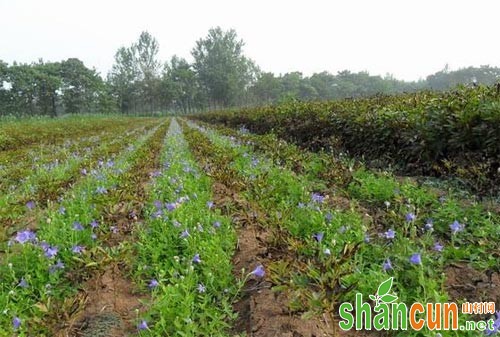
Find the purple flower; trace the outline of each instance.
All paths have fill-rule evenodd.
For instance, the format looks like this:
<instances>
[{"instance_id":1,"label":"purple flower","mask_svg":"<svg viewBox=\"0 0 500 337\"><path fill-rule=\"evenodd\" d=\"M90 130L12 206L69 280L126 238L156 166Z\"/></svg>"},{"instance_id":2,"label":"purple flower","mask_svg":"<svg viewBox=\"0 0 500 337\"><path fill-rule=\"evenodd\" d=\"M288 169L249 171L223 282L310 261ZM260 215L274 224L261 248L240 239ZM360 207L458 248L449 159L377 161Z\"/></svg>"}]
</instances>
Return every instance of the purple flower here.
<instances>
[{"instance_id":1,"label":"purple flower","mask_svg":"<svg viewBox=\"0 0 500 337\"><path fill-rule=\"evenodd\" d=\"M384 233L385 238L388 239L394 239L395 237L396 232L392 229L390 229Z\"/></svg>"},{"instance_id":2,"label":"purple flower","mask_svg":"<svg viewBox=\"0 0 500 337\"><path fill-rule=\"evenodd\" d=\"M58 247L54 246L51 246L46 244L41 248L45 247L44 250L45 256L50 259L54 258L58 253Z\"/></svg>"},{"instance_id":3,"label":"purple flower","mask_svg":"<svg viewBox=\"0 0 500 337\"><path fill-rule=\"evenodd\" d=\"M199 255L200 254L195 254L195 255L192 260L193 263L197 263L197 264L201 263L201 259Z\"/></svg>"},{"instance_id":4,"label":"purple flower","mask_svg":"<svg viewBox=\"0 0 500 337\"><path fill-rule=\"evenodd\" d=\"M347 228L347 227L343 225L344 226L341 226L338 230L339 233L342 234L346 232Z\"/></svg>"},{"instance_id":5,"label":"purple flower","mask_svg":"<svg viewBox=\"0 0 500 337\"><path fill-rule=\"evenodd\" d=\"M76 221L73 224L73 229L77 231L81 231L85 229L84 228L80 222Z\"/></svg>"},{"instance_id":6,"label":"purple flower","mask_svg":"<svg viewBox=\"0 0 500 337\"><path fill-rule=\"evenodd\" d=\"M97 186L96 193L101 194L105 194L107 193L107 189L105 187L99 186L98 188Z\"/></svg>"},{"instance_id":7,"label":"purple flower","mask_svg":"<svg viewBox=\"0 0 500 337\"><path fill-rule=\"evenodd\" d=\"M206 206L210 209L212 209L214 205L213 201L207 201Z\"/></svg>"},{"instance_id":8,"label":"purple flower","mask_svg":"<svg viewBox=\"0 0 500 337\"><path fill-rule=\"evenodd\" d=\"M148 329L148 326L146 321L144 320L142 320L138 325L138 330L144 330Z\"/></svg>"},{"instance_id":9,"label":"purple flower","mask_svg":"<svg viewBox=\"0 0 500 337\"><path fill-rule=\"evenodd\" d=\"M455 220L450 226L450 228L452 232L452 234L456 234L458 232L462 231L464 228L464 226L457 221Z\"/></svg>"},{"instance_id":10,"label":"purple flower","mask_svg":"<svg viewBox=\"0 0 500 337\"><path fill-rule=\"evenodd\" d=\"M166 205L166 209L171 212L172 211L176 209L176 204L174 203L167 203Z\"/></svg>"},{"instance_id":11,"label":"purple flower","mask_svg":"<svg viewBox=\"0 0 500 337\"><path fill-rule=\"evenodd\" d=\"M155 279L152 279L149 284L148 287L151 289L153 289L159 286L159 282Z\"/></svg>"},{"instance_id":12,"label":"purple flower","mask_svg":"<svg viewBox=\"0 0 500 337\"><path fill-rule=\"evenodd\" d=\"M35 202L33 201L29 201L26 203L26 207L30 210L33 210L36 206Z\"/></svg>"},{"instance_id":13,"label":"purple flower","mask_svg":"<svg viewBox=\"0 0 500 337\"><path fill-rule=\"evenodd\" d=\"M497 311L495 314L496 319L495 319L493 323L492 330L489 329L489 326L485 332L486 336L489 336L497 334L499 331L500 333L500 311Z\"/></svg>"},{"instance_id":14,"label":"purple flower","mask_svg":"<svg viewBox=\"0 0 500 337\"><path fill-rule=\"evenodd\" d=\"M416 218L415 214L410 212L411 213L407 213L406 216L406 220L407 222L411 222L415 220Z\"/></svg>"},{"instance_id":15,"label":"purple flower","mask_svg":"<svg viewBox=\"0 0 500 337\"><path fill-rule=\"evenodd\" d=\"M114 166L114 162L112 160L108 160L106 164L107 167L110 168Z\"/></svg>"},{"instance_id":16,"label":"purple flower","mask_svg":"<svg viewBox=\"0 0 500 337\"><path fill-rule=\"evenodd\" d=\"M197 287L197 291L200 293L204 293L206 291L206 287L201 283L199 283Z\"/></svg>"},{"instance_id":17,"label":"purple flower","mask_svg":"<svg viewBox=\"0 0 500 337\"><path fill-rule=\"evenodd\" d=\"M81 254L83 252L84 248L83 246L78 245L74 245L72 248L72 252L75 254Z\"/></svg>"},{"instance_id":18,"label":"purple flower","mask_svg":"<svg viewBox=\"0 0 500 337\"><path fill-rule=\"evenodd\" d=\"M20 329L19 328L20 326L22 321L21 320L19 317L14 317L12 321L12 325L14 330Z\"/></svg>"},{"instance_id":19,"label":"purple flower","mask_svg":"<svg viewBox=\"0 0 500 337\"><path fill-rule=\"evenodd\" d=\"M324 233L323 232L319 232L315 234L314 233L313 237L317 242L321 242L324 236Z\"/></svg>"},{"instance_id":20,"label":"purple flower","mask_svg":"<svg viewBox=\"0 0 500 337\"><path fill-rule=\"evenodd\" d=\"M30 230L26 230L17 233L15 240L20 243L23 244L27 242L32 242L36 240L36 234Z\"/></svg>"},{"instance_id":21,"label":"purple flower","mask_svg":"<svg viewBox=\"0 0 500 337\"><path fill-rule=\"evenodd\" d=\"M263 278L265 275L265 270L263 266L262 265L258 265L250 274L255 276L259 278Z\"/></svg>"},{"instance_id":22,"label":"purple flower","mask_svg":"<svg viewBox=\"0 0 500 337\"><path fill-rule=\"evenodd\" d=\"M328 213L325 215L325 219L327 223L330 223L332 220L333 219L333 215L330 213Z\"/></svg>"},{"instance_id":23,"label":"purple flower","mask_svg":"<svg viewBox=\"0 0 500 337\"><path fill-rule=\"evenodd\" d=\"M367 243L369 243L371 239L369 235L370 234L365 234L364 238L364 242Z\"/></svg>"},{"instance_id":24,"label":"purple flower","mask_svg":"<svg viewBox=\"0 0 500 337\"><path fill-rule=\"evenodd\" d=\"M152 218L155 219L159 219L163 216L163 212L162 210L158 210L156 211L152 214Z\"/></svg>"},{"instance_id":25,"label":"purple flower","mask_svg":"<svg viewBox=\"0 0 500 337\"><path fill-rule=\"evenodd\" d=\"M438 242L437 241L434 245L433 249L438 252L442 252L442 251L444 247L443 245L442 245Z\"/></svg>"},{"instance_id":26,"label":"purple flower","mask_svg":"<svg viewBox=\"0 0 500 337\"><path fill-rule=\"evenodd\" d=\"M160 176L161 176L161 172L158 170L153 171L150 175L152 178L156 178Z\"/></svg>"},{"instance_id":27,"label":"purple flower","mask_svg":"<svg viewBox=\"0 0 500 337\"><path fill-rule=\"evenodd\" d=\"M180 238L186 238L190 235L188 230L187 229L183 231L182 232L180 236Z\"/></svg>"},{"instance_id":28,"label":"purple flower","mask_svg":"<svg viewBox=\"0 0 500 337\"><path fill-rule=\"evenodd\" d=\"M421 264L421 254L419 253L414 253L414 255L413 253L409 259L410 263L415 264Z\"/></svg>"},{"instance_id":29,"label":"purple flower","mask_svg":"<svg viewBox=\"0 0 500 337\"><path fill-rule=\"evenodd\" d=\"M111 232L115 234L118 233L118 229L117 226L110 226L110 228Z\"/></svg>"},{"instance_id":30,"label":"purple flower","mask_svg":"<svg viewBox=\"0 0 500 337\"><path fill-rule=\"evenodd\" d=\"M384 262L382 266L382 268L385 272L386 271L393 269L391 261L388 257Z\"/></svg>"},{"instance_id":31,"label":"purple flower","mask_svg":"<svg viewBox=\"0 0 500 337\"><path fill-rule=\"evenodd\" d=\"M323 203L324 199L324 196L323 196L318 193L312 193L311 198L312 201L318 203Z\"/></svg>"},{"instance_id":32,"label":"purple flower","mask_svg":"<svg viewBox=\"0 0 500 337\"><path fill-rule=\"evenodd\" d=\"M94 240L98 239L97 238L97 235L94 233L91 234L91 239Z\"/></svg>"},{"instance_id":33,"label":"purple flower","mask_svg":"<svg viewBox=\"0 0 500 337\"><path fill-rule=\"evenodd\" d=\"M28 286L28 285L25 279L23 278L21 278L20 282L18 284L19 287L23 288L27 288Z\"/></svg>"},{"instance_id":34,"label":"purple flower","mask_svg":"<svg viewBox=\"0 0 500 337\"><path fill-rule=\"evenodd\" d=\"M177 228L181 226L181 223L179 221L175 220L172 221L172 222L175 228L176 226Z\"/></svg>"},{"instance_id":35,"label":"purple flower","mask_svg":"<svg viewBox=\"0 0 500 337\"><path fill-rule=\"evenodd\" d=\"M213 224L213 227L216 228L220 228L221 227L221 223L219 221L215 221Z\"/></svg>"},{"instance_id":36,"label":"purple flower","mask_svg":"<svg viewBox=\"0 0 500 337\"><path fill-rule=\"evenodd\" d=\"M424 229L427 231L432 231L433 229L433 223L432 219L428 219L425 225L424 224Z\"/></svg>"},{"instance_id":37,"label":"purple flower","mask_svg":"<svg viewBox=\"0 0 500 337\"><path fill-rule=\"evenodd\" d=\"M299 202L297 206L297 208L302 209L305 207L305 204L301 202Z\"/></svg>"},{"instance_id":38,"label":"purple flower","mask_svg":"<svg viewBox=\"0 0 500 337\"><path fill-rule=\"evenodd\" d=\"M53 273L58 269L64 269L65 265L59 260L58 259L57 263L49 267L49 273Z\"/></svg>"},{"instance_id":39,"label":"purple flower","mask_svg":"<svg viewBox=\"0 0 500 337\"><path fill-rule=\"evenodd\" d=\"M64 206L61 206L59 209L59 213L62 215L64 215L66 212L66 210Z\"/></svg>"},{"instance_id":40,"label":"purple flower","mask_svg":"<svg viewBox=\"0 0 500 337\"><path fill-rule=\"evenodd\" d=\"M91 228L95 229L96 228L98 227L98 222L96 220L92 220L92 222L90 224Z\"/></svg>"},{"instance_id":41,"label":"purple flower","mask_svg":"<svg viewBox=\"0 0 500 337\"><path fill-rule=\"evenodd\" d=\"M163 205L163 203L159 200L155 200L153 203L156 209L158 210L162 209Z\"/></svg>"}]
</instances>

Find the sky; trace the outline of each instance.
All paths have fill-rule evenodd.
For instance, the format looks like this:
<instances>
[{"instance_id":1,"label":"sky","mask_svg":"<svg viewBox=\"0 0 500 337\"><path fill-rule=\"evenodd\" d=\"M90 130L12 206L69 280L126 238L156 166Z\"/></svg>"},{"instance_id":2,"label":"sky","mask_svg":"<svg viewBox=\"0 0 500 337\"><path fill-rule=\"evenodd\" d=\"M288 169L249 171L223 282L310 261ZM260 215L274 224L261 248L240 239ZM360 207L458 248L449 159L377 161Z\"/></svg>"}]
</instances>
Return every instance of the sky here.
<instances>
[{"instance_id":1,"label":"sky","mask_svg":"<svg viewBox=\"0 0 500 337\"><path fill-rule=\"evenodd\" d=\"M41 58L45 61L59 61L72 57L80 58L89 68L95 67L104 77L113 65L115 51L122 46L128 46L137 40L142 31L148 31L158 40L160 47L159 59L166 62L173 54L192 60L190 53L197 40L205 36L211 27L233 28L245 43L244 51L262 70L280 74L300 70L306 77L315 72L328 71L334 74L345 69L353 71L367 71L374 75L391 74L398 79L417 80L443 69L447 63L452 71L461 67L487 65L500 66L500 51L498 19L500 0L455 1L441 0L396 1L382 0L354 0L336 1L304 0L300 1L262 0L245 1L233 0L121 1L111 0L0 0L0 59L10 64L14 61L31 63Z\"/></svg>"}]
</instances>

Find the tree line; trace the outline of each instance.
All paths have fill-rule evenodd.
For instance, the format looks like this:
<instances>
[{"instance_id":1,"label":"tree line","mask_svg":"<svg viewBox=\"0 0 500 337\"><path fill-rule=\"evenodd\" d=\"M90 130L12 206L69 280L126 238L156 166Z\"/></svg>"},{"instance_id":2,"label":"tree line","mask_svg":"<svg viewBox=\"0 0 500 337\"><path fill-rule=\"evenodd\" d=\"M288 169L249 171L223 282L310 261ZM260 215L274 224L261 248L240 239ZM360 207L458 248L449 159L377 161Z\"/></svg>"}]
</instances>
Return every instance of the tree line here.
<instances>
[{"instance_id":1,"label":"tree line","mask_svg":"<svg viewBox=\"0 0 500 337\"><path fill-rule=\"evenodd\" d=\"M259 67L243 53L244 43L234 30L225 31L218 27L209 30L207 35L197 41L191 52L192 62L175 55L165 62L159 60L159 43L149 32L142 32L137 41L129 46L119 48L114 57L114 63L106 78L101 77L97 70L86 67L77 57L58 62L38 62L30 64L14 63L10 65L0 60L0 115L52 115L87 113L156 113L169 111L185 113L238 106L252 106L269 104L291 99L308 100L328 100L417 91L423 89L446 90L460 84L476 83L491 84L500 80L500 68L487 66L471 67L450 71L447 65L443 70L429 76L424 80L409 82L396 79L392 75L374 76L366 72L352 72L345 70L334 74L324 71L306 77L300 72L292 72L280 75L261 71Z\"/></svg>"}]
</instances>

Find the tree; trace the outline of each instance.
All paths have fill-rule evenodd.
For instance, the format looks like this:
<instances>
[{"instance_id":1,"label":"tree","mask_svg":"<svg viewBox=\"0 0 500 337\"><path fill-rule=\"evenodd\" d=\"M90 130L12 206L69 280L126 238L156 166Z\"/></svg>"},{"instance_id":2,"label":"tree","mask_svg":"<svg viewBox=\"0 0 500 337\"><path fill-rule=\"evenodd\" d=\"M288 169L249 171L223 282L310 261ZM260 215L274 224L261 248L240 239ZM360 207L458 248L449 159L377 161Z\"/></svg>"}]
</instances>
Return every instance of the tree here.
<instances>
[{"instance_id":1,"label":"tree","mask_svg":"<svg viewBox=\"0 0 500 337\"><path fill-rule=\"evenodd\" d=\"M115 55L115 62L108 76L108 82L112 88L113 93L119 103L120 109L123 113L127 112L141 110L147 110L151 111L155 110L161 101L160 94L160 74L161 64L157 58L159 50L159 45L156 39L148 32L142 32L137 42L128 47L123 47L119 48Z\"/></svg>"},{"instance_id":2,"label":"tree","mask_svg":"<svg viewBox=\"0 0 500 337\"><path fill-rule=\"evenodd\" d=\"M62 88L61 86L63 104L67 113L86 113L99 111L98 102L100 96L106 94L103 81L95 70L87 68L80 59L71 58L61 63L61 70Z\"/></svg>"},{"instance_id":3,"label":"tree","mask_svg":"<svg viewBox=\"0 0 500 337\"><path fill-rule=\"evenodd\" d=\"M194 68L198 76L198 78L210 101L213 106L225 107L238 103L238 96L244 94L244 92L255 79L256 67L252 61L244 56L242 50L244 42L238 39L236 32L234 30L224 31L219 27L209 29L208 35L203 39L197 40L195 48L191 51L194 58Z\"/></svg>"},{"instance_id":4,"label":"tree","mask_svg":"<svg viewBox=\"0 0 500 337\"><path fill-rule=\"evenodd\" d=\"M166 73L163 82L163 86L166 90L163 92L171 97L171 101L175 107L185 113L191 112L195 108L196 102L195 102L199 89L195 73L191 65L184 59L174 55L167 67Z\"/></svg>"}]
</instances>

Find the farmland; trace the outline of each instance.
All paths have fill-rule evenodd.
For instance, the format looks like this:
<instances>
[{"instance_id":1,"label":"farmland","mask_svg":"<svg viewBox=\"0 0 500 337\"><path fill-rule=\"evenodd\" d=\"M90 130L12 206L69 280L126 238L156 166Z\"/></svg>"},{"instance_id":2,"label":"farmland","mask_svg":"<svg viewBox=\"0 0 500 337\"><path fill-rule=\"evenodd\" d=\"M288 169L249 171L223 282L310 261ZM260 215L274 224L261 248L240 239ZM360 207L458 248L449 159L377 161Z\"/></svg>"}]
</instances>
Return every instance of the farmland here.
<instances>
[{"instance_id":1,"label":"farmland","mask_svg":"<svg viewBox=\"0 0 500 337\"><path fill-rule=\"evenodd\" d=\"M356 293L373 294L381 283L393 276L393 291L401 303L500 302L498 175L498 94L495 87L477 87L441 94L431 92L325 103L287 102L275 106L198 114L185 118L79 117L2 121L0 128L0 308L0 336L355 336L356 332L339 330L339 305L344 302L355 303ZM365 336L436 336L426 331L363 331ZM441 330L441 336L480 336L485 332ZM467 315L460 312L459 321L493 319L492 314Z\"/></svg>"}]
</instances>

